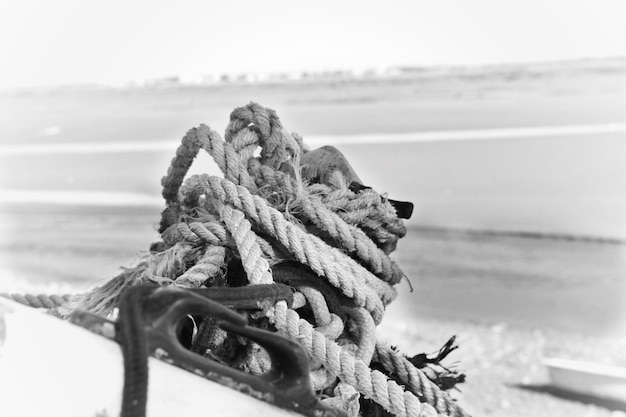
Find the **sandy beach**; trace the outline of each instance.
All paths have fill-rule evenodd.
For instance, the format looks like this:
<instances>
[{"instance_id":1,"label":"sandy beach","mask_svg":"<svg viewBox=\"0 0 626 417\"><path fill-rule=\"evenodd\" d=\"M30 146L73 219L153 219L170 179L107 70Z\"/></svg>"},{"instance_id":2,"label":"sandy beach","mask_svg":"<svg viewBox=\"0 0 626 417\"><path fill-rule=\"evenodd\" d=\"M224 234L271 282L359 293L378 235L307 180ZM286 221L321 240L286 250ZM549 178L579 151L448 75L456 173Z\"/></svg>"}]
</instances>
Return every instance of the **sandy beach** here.
<instances>
[{"instance_id":1,"label":"sandy beach","mask_svg":"<svg viewBox=\"0 0 626 417\"><path fill-rule=\"evenodd\" d=\"M574 333L551 330L531 330L510 326L505 323L491 324L460 321L431 319L418 319L416 324L409 325L405 322L383 323L378 333L379 337L399 346L402 351L411 354L424 351L435 352L452 334L456 334L460 348L451 354L447 361L467 373L467 381L450 394L473 416L503 416L510 417L533 416L622 416L626 414L626 404L607 401L601 401L556 391L551 387L547 372L541 361L545 357L559 357L622 366L626 366L623 353L626 346L625 339L596 338Z\"/></svg>"},{"instance_id":2,"label":"sandy beach","mask_svg":"<svg viewBox=\"0 0 626 417\"><path fill-rule=\"evenodd\" d=\"M460 347L449 359L467 374L467 380L453 396L474 415L513 416L626 416L626 406L594 402L580 397L565 397L551 390L542 357L560 357L626 366L626 253L625 144L623 132L569 137L338 145L366 183L396 199L414 201L417 210L394 256L416 290L412 294L403 282L397 299L388 309L378 335L409 354L435 351L455 333ZM308 84L108 89L97 88L39 92L27 91L0 94L0 192L5 191L0 210L0 292L80 293L113 277L159 238L156 228L160 211L160 178L165 172L177 142L187 129L205 122L222 133L232 109L253 100L277 109L287 129L311 136L483 129L555 125L626 123L626 65L586 62L571 66L504 67L484 72L438 70L403 79L365 82L343 81ZM18 145L126 142L172 141L172 151L37 154L27 153L2 156L2 149ZM193 170L204 173L215 168L206 156L198 160ZM124 204L125 197L138 204Z\"/></svg>"}]
</instances>

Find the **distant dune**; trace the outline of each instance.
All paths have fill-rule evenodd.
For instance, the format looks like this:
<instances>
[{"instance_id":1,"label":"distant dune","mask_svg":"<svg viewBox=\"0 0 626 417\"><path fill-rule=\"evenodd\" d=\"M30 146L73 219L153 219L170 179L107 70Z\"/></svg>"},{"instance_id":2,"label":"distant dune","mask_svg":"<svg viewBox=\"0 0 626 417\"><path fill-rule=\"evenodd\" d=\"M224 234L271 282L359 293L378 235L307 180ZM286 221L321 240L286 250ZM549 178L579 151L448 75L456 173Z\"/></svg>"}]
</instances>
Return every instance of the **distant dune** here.
<instances>
[{"instance_id":1,"label":"distant dune","mask_svg":"<svg viewBox=\"0 0 626 417\"><path fill-rule=\"evenodd\" d=\"M607 57L572 60L478 65L434 66L393 66L382 68L343 69L320 71L299 71L266 73L245 72L226 74L211 74L188 81L181 77L174 76L157 79L148 79L143 82L130 82L124 86L112 86L93 84L76 84L46 87L25 87L0 89L0 94L19 94L73 92L87 91L91 93L106 90L135 90L139 89L160 90L171 90L208 87L230 87L243 88L253 86L270 86L274 88L278 86L317 85L315 86L334 85L338 82L363 84L396 82L400 80L425 80L432 81L439 78L477 82L492 80L502 80L508 82L516 82L526 79L537 79L553 77L562 78L566 76L623 75L626 71L626 57Z\"/></svg>"}]
</instances>

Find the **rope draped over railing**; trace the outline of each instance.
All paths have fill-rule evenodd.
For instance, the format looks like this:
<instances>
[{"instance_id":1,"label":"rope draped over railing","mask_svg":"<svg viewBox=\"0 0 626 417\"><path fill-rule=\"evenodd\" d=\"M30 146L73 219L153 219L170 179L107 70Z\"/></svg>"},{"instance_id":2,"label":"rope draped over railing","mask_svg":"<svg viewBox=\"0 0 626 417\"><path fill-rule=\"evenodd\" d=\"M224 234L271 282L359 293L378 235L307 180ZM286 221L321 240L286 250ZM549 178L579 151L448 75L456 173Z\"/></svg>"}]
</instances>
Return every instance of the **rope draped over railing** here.
<instances>
[{"instance_id":1,"label":"rope draped over railing","mask_svg":"<svg viewBox=\"0 0 626 417\"><path fill-rule=\"evenodd\" d=\"M151 251L142 255L137 266L126 270L103 286L75 299L65 299L61 314L80 308L104 315L111 313L125 288L145 281L190 288L232 285L232 265L239 265L247 279L238 285L270 284L281 278L297 290L292 309L283 301L265 307L256 319L265 318L279 332L299 342L310 355L312 384L327 402L345 409L352 417L360 413L359 399L362 395L396 416L466 416L455 402L402 354L376 340L376 325L381 322L386 307L396 296L395 286L405 275L389 255L407 231L389 201L372 189L353 190L339 170L327 173L323 182L306 176L300 162L303 155L309 152L300 136L286 131L274 110L252 103L233 110L224 138L204 124L187 132L162 182L166 206L160 224L161 242L154 244ZM201 148L211 156L223 174L223 178L204 174L184 178ZM257 346L247 345L244 356L233 363L250 372L261 373L267 369L267 359ZM278 276L277 267L284 262L300 265L302 273L312 275L308 282L296 273ZM211 346L224 345L226 337L220 329L213 329L204 337ZM370 367L374 360L384 372Z\"/></svg>"}]
</instances>

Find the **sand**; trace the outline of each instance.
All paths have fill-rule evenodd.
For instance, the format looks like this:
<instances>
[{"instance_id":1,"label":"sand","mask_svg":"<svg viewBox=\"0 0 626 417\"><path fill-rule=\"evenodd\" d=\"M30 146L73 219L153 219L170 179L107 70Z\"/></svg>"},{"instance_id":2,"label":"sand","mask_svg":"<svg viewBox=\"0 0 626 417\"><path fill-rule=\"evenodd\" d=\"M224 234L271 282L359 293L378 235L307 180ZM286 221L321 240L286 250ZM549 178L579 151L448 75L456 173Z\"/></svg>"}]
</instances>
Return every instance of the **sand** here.
<instances>
[{"instance_id":1,"label":"sand","mask_svg":"<svg viewBox=\"0 0 626 417\"><path fill-rule=\"evenodd\" d=\"M502 416L506 417L537 416L626 416L626 403L619 404L555 392L550 386L547 372L541 361L543 357L558 357L584 360L622 366L626 366L626 357L622 354L626 348L626 337L620 340L590 337L572 333L553 330L526 330L502 323L496 324L474 323L456 320L419 319L417 323L410 325L405 322L386 322L386 316L377 336L397 345L403 352L411 354L436 351L452 334L456 334L460 348L447 357L448 364L454 364L467 375L467 381L451 394L467 411L476 416Z\"/></svg>"}]
</instances>

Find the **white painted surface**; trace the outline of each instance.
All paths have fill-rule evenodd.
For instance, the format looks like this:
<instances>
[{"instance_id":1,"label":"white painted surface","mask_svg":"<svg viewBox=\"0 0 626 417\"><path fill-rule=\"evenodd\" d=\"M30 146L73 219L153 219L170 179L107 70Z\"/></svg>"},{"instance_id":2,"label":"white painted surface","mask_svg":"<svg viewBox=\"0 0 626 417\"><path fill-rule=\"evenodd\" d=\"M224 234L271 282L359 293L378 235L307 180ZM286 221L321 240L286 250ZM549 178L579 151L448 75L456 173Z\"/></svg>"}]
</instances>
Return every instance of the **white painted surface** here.
<instances>
[{"instance_id":1,"label":"white painted surface","mask_svg":"<svg viewBox=\"0 0 626 417\"><path fill-rule=\"evenodd\" d=\"M76 326L0 297L0 416L39 417L91 417L118 416L120 412L123 381L123 360L120 348L116 343ZM192 416L294 416L298 414L278 408L150 357L149 364L149 385L147 415L151 417Z\"/></svg>"},{"instance_id":2,"label":"white painted surface","mask_svg":"<svg viewBox=\"0 0 626 417\"><path fill-rule=\"evenodd\" d=\"M626 368L622 368L587 362L552 358L544 359L544 364L547 368L553 385L558 388L575 393L626 402Z\"/></svg>"}]
</instances>

